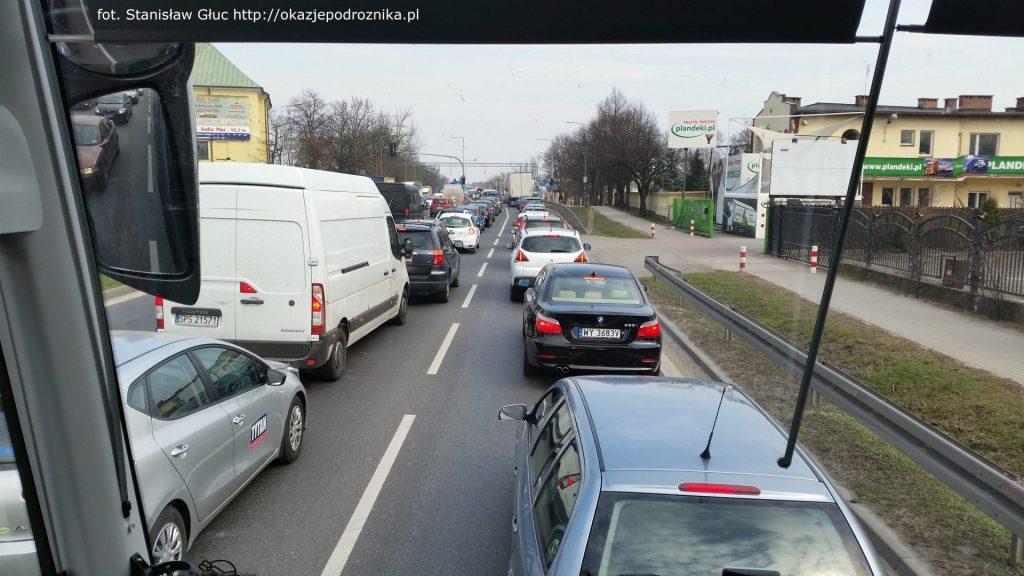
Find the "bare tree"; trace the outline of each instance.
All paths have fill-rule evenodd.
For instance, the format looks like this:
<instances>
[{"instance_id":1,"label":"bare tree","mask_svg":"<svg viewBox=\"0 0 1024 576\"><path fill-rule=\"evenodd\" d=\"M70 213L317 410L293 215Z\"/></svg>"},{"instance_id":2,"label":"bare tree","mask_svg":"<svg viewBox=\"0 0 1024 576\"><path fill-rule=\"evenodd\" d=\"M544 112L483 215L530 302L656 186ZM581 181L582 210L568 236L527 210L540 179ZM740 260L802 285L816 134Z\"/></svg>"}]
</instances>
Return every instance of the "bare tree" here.
<instances>
[{"instance_id":1,"label":"bare tree","mask_svg":"<svg viewBox=\"0 0 1024 576\"><path fill-rule=\"evenodd\" d=\"M293 98L286 107L285 119L290 131L294 155L293 160L296 165L318 169L328 169L327 141L326 134L330 120L328 104L318 93L306 90L298 97Z\"/></svg>"}]
</instances>

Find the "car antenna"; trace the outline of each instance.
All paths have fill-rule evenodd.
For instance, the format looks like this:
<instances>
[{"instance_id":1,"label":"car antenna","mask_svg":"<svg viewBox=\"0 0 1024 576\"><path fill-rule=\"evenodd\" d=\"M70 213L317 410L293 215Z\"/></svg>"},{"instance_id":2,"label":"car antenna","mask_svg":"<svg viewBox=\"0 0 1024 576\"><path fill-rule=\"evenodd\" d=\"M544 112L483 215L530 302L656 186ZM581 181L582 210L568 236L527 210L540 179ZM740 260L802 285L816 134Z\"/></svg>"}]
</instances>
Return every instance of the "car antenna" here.
<instances>
[{"instance_id":1,"label":"car antenna","mask_svg":"<svg viewBox=\"0 0 1024 576\"><path fill-rule=\"evenodd\" d=\"M715 416L705 449L700 455L700 458L704 460L709 460L711 456L710 449L714 432L720 412L724 397L727 391L732 385L726 384L723 388L718 405Z\"/></svg>"}]
</instances>

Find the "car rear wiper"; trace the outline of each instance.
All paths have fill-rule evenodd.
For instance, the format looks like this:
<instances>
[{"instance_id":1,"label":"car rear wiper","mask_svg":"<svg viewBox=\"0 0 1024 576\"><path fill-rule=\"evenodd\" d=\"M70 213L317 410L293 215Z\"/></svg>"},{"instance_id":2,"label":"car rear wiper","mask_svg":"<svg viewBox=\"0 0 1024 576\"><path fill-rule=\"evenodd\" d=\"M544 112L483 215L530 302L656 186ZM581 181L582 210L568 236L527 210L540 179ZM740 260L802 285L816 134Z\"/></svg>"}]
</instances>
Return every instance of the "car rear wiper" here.
<instances>
[{"instance_id":1,"label":"car rear wiper","mask_svg":"<svg viewBox=\"0 0 1024 576\"><path fill-rule=\"evenodd\" d=\"M780 572L775 570L765 569L741 568L733 568L727 567L722 570L721 576L781 576Z\"/></svg>"}]
</instances>

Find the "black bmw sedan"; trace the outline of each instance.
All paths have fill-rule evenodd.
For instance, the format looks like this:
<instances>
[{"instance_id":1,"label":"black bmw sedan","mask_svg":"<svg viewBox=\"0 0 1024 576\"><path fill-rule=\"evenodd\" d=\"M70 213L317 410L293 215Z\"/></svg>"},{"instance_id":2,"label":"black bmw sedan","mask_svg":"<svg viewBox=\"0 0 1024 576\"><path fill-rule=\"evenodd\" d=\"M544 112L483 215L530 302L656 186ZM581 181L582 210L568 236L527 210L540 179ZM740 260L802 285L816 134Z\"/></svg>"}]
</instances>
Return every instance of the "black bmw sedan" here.
<instances>
[{"instance_id":1,"label":"black bmw sedan","mask_svg":"<svg viewBox=\"0 0 1024 576\"><path fill-rule=\"evenodd\" d=\"M541 371L553 371L561 375L571 372L625 372L657 375L660 371L661 329L659 321L642 285L626 267L586 263L548 264L537 276L533 285L524 295L523 331L524 341L523 372L527 375L534 375Z\"/></svg>"}]
</instances>

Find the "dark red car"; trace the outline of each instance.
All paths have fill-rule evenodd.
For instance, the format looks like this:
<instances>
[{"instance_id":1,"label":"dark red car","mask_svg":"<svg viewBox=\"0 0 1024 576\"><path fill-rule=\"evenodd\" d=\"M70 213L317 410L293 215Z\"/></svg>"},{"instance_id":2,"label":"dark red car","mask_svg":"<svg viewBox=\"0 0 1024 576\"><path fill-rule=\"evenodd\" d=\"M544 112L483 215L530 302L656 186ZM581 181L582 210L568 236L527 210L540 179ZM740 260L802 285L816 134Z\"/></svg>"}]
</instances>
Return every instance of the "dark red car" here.
<instances>
[{"instance_id":1,"label":"dark red car","mask_svg":"<svg viewBox=\"0 0 1024 576\"><path fill-rule=\"evenodd\" d=\"M454 208L454 205L450 199L441 197L441 198L436 197L431 200L429 211L430 217L435 217L442 211Z\"/></svg>"},{"instance_id":2,"label":"dark red car","mask_svg":"<svg viewBox=\"0 0 1024 576\"><path fill-rule=\"evenodd\" d=\"M99 191L106 187L113 162L119 153L119 138L113 121L101 116L74 114L71 117L76 149L76 153L83 187L87 190Z\"/></svg>"}]
</instances>

